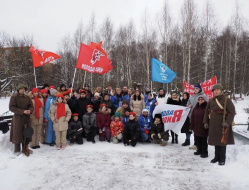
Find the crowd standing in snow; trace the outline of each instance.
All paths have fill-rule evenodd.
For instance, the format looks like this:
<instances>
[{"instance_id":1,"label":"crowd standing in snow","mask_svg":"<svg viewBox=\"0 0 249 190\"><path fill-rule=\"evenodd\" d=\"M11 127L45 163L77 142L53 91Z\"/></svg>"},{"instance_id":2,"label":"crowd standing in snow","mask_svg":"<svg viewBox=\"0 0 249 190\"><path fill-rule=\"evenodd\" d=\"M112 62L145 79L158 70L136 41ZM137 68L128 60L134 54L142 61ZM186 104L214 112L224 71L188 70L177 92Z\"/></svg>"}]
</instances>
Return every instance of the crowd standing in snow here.
<instances>
[{"instance_id":1,"label":"crowd standing in snow","mask_svg":"<svg viewBox=\"0 0 249 190\"><path fill-rule=\"evenodd\" d=\"M137 89L133 90L126 87L113 89L109 85L104 92L101 87L97 87L95 90L91 91L89 85L85 85L84 88L69 89L63 84L55 90L55 86L44 85L41 90L34 88L26 95L27 87L22 84L18 85L17 92L12 96L9 104L9 108L14 114L12 122L10 137L10 141L15 145L14 152L17 156L21 154L21 144L23 152L27 151L33 154L32 150L24 148L28 143L31 149L36 149L40 148L39 143L54 146L59 150L65 149L68 140L72 146L75 143L82 145L85 138L92 143L96 143L95 136L99 135L99 141L103 141L112 142L116 144L123 142L125 146L131 145L135 147L137 142L154 143L162 146L166 146L171 134L171 144L178 144L178 135L171 131L165 131L163 122L160 114L156 114L154 119L152 116L153 111L158 104L170 104L184 106L191 108L189 115L182 127L181 132L186 134L186 139L182 146L186 146L190 145L190 135L194 132L194 146L189 147L196 150L193 155L198 155L202 158L208 158L208 144L215 146L215 157L210 163L219 162L219 165L224 165L226 156L226 144L234 144L232 128L231 127L235 113L235 109L232 101L223 94L223 88L219 83L213 87L215 97L208 101L208 97L204 94L199 83L195 85L194 94L190 97L189 93L185 92L181 100L176 92L171 92L171 97L167 98L163 88L159 89L158 95L152 93L148 87L144 93ZM28 126L32 126L32 138L28 138ZM224 142L220 142L222 138Z\"/></svg>"}]
</instances>

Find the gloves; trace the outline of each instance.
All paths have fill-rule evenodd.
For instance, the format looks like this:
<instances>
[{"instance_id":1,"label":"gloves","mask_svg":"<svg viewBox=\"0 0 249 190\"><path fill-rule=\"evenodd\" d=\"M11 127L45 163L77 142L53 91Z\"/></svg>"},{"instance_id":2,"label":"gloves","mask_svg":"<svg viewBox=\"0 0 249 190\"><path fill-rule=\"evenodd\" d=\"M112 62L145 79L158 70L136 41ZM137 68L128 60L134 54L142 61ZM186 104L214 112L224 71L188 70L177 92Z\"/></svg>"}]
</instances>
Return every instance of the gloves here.
<instances>
[{"instance_id":1,"label":"gloves","mask_svg":"<svg viewBox=\"0 0 249 190\"><path fill-rule=\"evenodd\" d=\"M145 129L144 133L145 131L145 135L146 133L148 136L149 132L148 129Z\"/></svg>"},{"instance_id":2,"label":"gloves","mask_svg":"<svg viewBox=\"0 0 249 190\"><path fill-rule=\"evenodd\" d=\"M225 122L223 123L222 124L223 127L228 127L229 125Z\"/></svg>"},{"instance_id":3,"label":"gloves","mask_svg":"<svg viewBox=\"0 0 249 190\"><path fill-rule=\"evenodd\" d=\"M205 123L204 126L205 129L208 129L209 127L207 123Z\"/></svg>"},{"instance_id":4,"label":"gloves","mask_svg":"<svg viewBox=\"0 0 249 190\"><path fill-rule=\"evenodd\" d=\"M99 133L102 133L102 131L103 130L99 129Z\"/></svg>"}]
</instances>

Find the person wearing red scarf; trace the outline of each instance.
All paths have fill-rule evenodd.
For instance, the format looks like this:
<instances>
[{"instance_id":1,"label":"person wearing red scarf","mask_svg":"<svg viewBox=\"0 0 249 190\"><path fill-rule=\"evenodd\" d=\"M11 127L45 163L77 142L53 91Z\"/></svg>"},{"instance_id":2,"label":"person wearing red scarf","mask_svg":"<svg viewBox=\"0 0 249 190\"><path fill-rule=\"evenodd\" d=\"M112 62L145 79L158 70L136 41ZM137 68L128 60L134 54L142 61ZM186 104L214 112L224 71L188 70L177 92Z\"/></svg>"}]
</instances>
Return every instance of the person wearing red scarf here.
<instances>
[{"instance_id":1,"label":"person wearing red scarf","mask_svg":"<svg viewBox=\"0 0 249 190\"><path fill-rule=\"evenodd\" d=\"M39 141L40 143L42 125L43 123L44 103L44 102L42 98L39 98L39 89L37 88L33 88L31 92L32 102L34 106L35 109L34 110L31 114L30 117L31 127L33 128L34 132L32 138L32 142L31 140L30 147L33 149L40 148Z\"/></svg>"},{"instance_id":2,"label":"person wearing red scarf","mask_svg":"<svg viewBox=\"0 0 249 190\"><path fill-rule=\"evenodd\" d=\"M43 144L47 144L46 141L47 132L48 124L45 118L43 118L43 122L41 131L41 135L40 142ZM46 89L41 89L41 90L40 92L43 99L44 104L45 105L46 105L46 101L48 96L48 90ZM44 106L44 107L45 110L45 106Z\"/></svg>"},{"instance_id":3,"label":"person wearing red scarf","mask_svg":"<svg viewBox=\"0 0 249 190\"><path fill-rule=\"evenodd\" d=\"M57 101L55 101L54 105L51 109L50 113L50 117L54 125L53 126L55 132L56 138L56 146L58 150L62 149L63 150L65 149L67 140L66 139L67 132L68 128L68 123L71 117L71 110L70 110L68 105L67 104L65 100L64 102L64 96L61 94L57 96Z\"/></svg>"}]
</instances>

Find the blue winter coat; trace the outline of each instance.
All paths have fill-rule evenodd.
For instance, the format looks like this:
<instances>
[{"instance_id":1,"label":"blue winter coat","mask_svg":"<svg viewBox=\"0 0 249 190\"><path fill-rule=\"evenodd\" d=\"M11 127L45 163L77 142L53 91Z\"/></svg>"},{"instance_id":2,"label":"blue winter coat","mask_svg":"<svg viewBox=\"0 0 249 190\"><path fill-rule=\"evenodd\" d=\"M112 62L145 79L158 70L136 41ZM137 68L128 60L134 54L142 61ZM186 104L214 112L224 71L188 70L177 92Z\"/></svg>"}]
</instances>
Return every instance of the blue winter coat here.
<instances>
[{"instance_id":1,"label":"blue winter coat","mask_svg":"<svg viewBox=\"0 0 249 190\"><path fill-rule=\"evenodd\" d=\"M145 108L149 110L149 115L152 120L152 114L155 108L155 98L153 98L150 100L145 101Z\"/></svg>"},{"instance_id":2,"label":"blue winter coat","mask_svg":"<svg viewBox=\"0 0 249 190\"><path fill-rule=\"evenodd\" d=\"M122 101L123 101L122 97L119 98L119 102L116 95L112 97L111 100L113 103L114 108L117 109L117 108L122 106Z\"/></svg>"},{"instance_id":3,"label":"blue winter coat","mask_svg":"<svg viewBox=\"0 0 249 190\"><path fill-rule=\"evenodd\" d=\"M125 95L123 98L123 100L127 100L130 104L131 95Z\"/></svg>"},{"instance_id":4,"label":"blue winter coat","mask_svg":"<svg viewBox=\"0 0 249 190\"><path fill-rule=\"evenodd\" d=\"M54 104L55 99L56 101L56 97L52 96L49 96L46 101L45 107L44 118L47 120L51 120L51 118L49 116L50 107L51 108Z\"/></svg>"},{"instance_id":5,"label":"blue winter coat","mask_svg":"<svg viewBox=\"0 0 249 190\"><path fill-rule=\"evenodd\" d=\"M127 121L128 123L129 117L130 116L125 116L124 118L123 116L123 122L125 128Z\"/></svg>"},{"instance_id":6,"label":"blue winter coat","mask_svg":"<svg viewBox=\"0 0 249 190\"><path fill-rule=\"evenodd\" d=\"M141 114L139 117L138 121L140 126L140 130L141 132L145 132L145 128L148 130L152 129L151 128L151 121L150 117L145 117Z\"/></svg>"}]
</instances>

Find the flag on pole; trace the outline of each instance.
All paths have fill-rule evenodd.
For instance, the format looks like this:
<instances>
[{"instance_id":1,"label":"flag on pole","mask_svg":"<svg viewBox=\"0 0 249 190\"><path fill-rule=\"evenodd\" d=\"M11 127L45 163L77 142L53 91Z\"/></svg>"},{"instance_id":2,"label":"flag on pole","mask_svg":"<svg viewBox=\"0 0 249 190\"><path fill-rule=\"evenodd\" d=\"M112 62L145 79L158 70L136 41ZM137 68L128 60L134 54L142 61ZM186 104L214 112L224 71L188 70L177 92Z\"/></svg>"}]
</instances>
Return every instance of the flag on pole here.
<instances>
[{"instance_id":1,"label":"flag on pole","mask_svg":"<svg viewBox=\"0 0 249 190\"><path fill-rule=\"evenodd\" d=\"M110 69L111 71L113 67L111 64L111 60L105 55L107 55L105 51L101 48L101 44L97 44L98 47L95 46L97 45L92 45L90 46L82 43L80 49L78 58L76 66L76 68L87 71L93 73L104 74L108 72Z\"/></svg>"},{"instance_id":2,"label":"flag on pole","mask_svg":"<svg viewBox=\"0 0 249 190\"><path fill-rule=\"evenodd\" d=\"M33 63L33 67L39 67L48 63L59 58L60 58L60 56L52 52L36 49L32 46L32 45L31 43L30 51L32 54Z\"/></svg>"},{"instance_id":3,"label":"flag on pole","mask_svg":"<svg viewBox=\"0 0 249 190\"><path fill-rule=\"evenodd\" d=\"M176 73L174 72L168 67L165 64L154 58L152 58L151 61L151 80L154 81L162 83L171 83L176 76Z\"/></svg>"}]
</instances>

